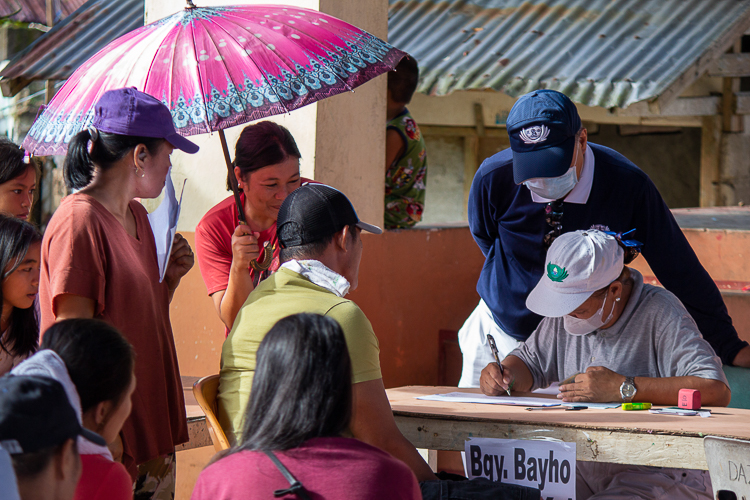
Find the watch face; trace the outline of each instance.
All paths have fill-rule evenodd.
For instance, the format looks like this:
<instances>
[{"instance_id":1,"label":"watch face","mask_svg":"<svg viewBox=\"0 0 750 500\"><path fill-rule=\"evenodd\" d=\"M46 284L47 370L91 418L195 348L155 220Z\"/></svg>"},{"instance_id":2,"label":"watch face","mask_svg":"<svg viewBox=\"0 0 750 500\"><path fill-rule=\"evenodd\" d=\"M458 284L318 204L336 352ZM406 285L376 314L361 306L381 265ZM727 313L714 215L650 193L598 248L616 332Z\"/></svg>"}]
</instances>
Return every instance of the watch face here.
<instances>
[{"instance_id":1,"label":"watch face","mask_svg":"<svg viewBox=\"0 0 750 500\"><path fill-rule=\"evenodd\" d=\"M636 391L634 385L628 383L624 383L621 389L622 395L627 398L634 396L634 395Z\"/></svg>"}]
</instances>

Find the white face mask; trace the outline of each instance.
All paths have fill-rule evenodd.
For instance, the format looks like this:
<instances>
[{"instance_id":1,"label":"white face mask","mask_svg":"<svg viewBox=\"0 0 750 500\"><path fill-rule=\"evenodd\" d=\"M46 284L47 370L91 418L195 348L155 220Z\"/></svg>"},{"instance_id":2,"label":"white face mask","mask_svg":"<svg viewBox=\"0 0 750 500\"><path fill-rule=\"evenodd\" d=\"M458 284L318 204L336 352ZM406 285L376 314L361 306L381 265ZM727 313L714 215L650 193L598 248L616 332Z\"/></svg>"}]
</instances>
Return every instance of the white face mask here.
<instances>
[{"instance_id":1,"label":"white face mask","mask_svg":"<svg viewBox=\"0 0 750 500\"><path fill-rule=\"evenodd\" d=\"M564 328L567 333L574 335L585 335L594 331L600 328L609 322L613 316L616 302L613 302L611 311L606 319L603 319L604 307L608 294L608 290L604 298L602 305L590 318L582 319L567 315L563 317Z\"/></svg>"},{"instance_id":2,"label":"white face mask","mask_svg":"<svg viewBox=\"0 0 750 500\"><path fill-rule=\"evenodd\" d=\"M576 147L576 153L573 162L573 166L570 167L566 173L559 177L541 178L531 179L522 183L531 191L541 197L546 199L557 200L562 198L570 192L574 188L578 181L576 167L578 152L579 147Z\"/></svg>"}]
</instances>

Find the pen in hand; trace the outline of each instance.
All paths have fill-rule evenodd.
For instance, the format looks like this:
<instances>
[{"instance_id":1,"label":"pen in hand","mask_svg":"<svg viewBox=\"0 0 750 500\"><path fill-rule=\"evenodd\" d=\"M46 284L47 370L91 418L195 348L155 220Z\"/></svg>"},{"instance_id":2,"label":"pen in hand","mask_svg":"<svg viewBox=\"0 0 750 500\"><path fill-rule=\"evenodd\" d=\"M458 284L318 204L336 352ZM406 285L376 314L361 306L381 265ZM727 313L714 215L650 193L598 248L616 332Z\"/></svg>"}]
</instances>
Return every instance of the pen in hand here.
<instances>
[{"instance_id":1,"label":"pen in hand","mask_svg":"<svg viewBox=\"0 0 750 500\"><path fill-rule=\"evenodd\" d=\"M487 334L487 338L494 358L500 370L502 376L504 376L504 370L502 365L499 359L499 355L494 338L491 334ZM506 391L509 397L511 395L509 387Z\"/></svg>"}]
</instances>

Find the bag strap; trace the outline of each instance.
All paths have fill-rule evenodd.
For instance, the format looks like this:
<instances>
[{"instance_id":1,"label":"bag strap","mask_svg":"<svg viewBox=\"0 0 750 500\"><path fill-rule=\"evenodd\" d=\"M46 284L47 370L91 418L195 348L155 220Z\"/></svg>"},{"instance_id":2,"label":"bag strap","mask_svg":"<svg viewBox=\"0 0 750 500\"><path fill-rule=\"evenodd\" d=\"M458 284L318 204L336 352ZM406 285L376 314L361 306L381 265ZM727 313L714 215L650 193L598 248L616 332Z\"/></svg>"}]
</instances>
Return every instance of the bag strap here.
<instances>
[{"instance_id":1,"label":"bag strap","mask_svg":"<svg viewBox=\"0 0 750 500\"><path fill-rule=\"evenodd\" d=\"M288 494L294 494L302 500L310 500L309 494L302 484L290 472L271 451L264 450L264 453L268 456L290 485L289 489L277 490L274 491L274 497L278 498Z\"/></svg>"}]
</instances>

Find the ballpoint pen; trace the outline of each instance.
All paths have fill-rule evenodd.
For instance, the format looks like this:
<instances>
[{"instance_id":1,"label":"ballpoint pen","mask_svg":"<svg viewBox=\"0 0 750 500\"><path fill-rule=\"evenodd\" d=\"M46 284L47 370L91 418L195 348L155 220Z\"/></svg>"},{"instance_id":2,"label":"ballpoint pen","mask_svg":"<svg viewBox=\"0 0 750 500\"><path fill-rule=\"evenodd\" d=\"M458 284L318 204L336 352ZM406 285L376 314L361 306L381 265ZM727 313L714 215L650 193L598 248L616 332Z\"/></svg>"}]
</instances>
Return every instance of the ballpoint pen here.
<instances>
[{"instance_id":1,"label":"ballpoint pen","mask_svg":"<svg viewBox=\"0 0 750 500\"><path fill-rule=\"evenodd\" d=\"M500 370L502 375L504 376L504 370L502 365L499 359L499 354L493 337L491 334L487 334L487 338L494 358ZM509 397L511 395L509 387L506 390Z\"/></svg>"}]
</instances>

